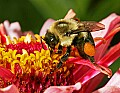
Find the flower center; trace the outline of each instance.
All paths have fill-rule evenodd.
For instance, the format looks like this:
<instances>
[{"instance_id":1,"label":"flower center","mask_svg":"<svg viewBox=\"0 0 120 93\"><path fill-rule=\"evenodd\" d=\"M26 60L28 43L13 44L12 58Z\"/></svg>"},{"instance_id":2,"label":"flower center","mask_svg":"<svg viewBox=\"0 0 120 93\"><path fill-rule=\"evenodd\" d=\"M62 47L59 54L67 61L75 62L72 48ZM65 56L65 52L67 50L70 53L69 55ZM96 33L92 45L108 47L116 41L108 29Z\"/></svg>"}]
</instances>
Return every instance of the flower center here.
<instances>
[{"instance_id":1,"label":"flower center","mask_svg":"<svg viewBox=\"0 0 120 93\"><path fill-rule=\"evenodd\" d=\"M16 85L19 88L20 92L28 92L30 89L32 92L43 91L48 87L50 86L57 85L69 85L74 83L73 76L72 72L73 72L74 65L64 63L62 67L61 68L56 70L56 67L59 62L60 59L63 54L51 54L50 51L45 43L41 38L39 35L35 35L35 37L30 37L32 36L28 34L27 36L22 36L22 37L18 39L14 38L13 40L10 40L9 37L6 37L6 43L0 45L0 66L2 66L8 69L13 73L14 73L16 77L13 79L9 81L10 80L4 80L3 78L3 82L1 77L1 81L3 85L4 84L3 88L4 87L12 83ZM9 84L5 85L6 82Z\"/></svg>"}]
</instances>

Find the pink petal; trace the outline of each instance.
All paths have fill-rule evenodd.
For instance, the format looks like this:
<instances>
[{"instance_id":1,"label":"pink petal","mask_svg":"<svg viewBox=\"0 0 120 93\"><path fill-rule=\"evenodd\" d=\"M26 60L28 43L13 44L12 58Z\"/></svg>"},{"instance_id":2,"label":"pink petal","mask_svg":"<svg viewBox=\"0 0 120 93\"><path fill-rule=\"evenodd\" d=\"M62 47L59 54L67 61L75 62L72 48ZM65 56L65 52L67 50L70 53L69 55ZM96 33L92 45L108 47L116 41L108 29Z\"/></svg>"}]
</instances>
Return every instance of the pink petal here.
<instances>
[{"instance_id":1,"label":"pink petal","mask_svg":"<svg viewBox=\"0 0 120 93\"><path fill-rule=\"evenodd\" d=\"M95 91L95 89L101 82L103 80L104 74L101 73L91 79L84 85L82 85L88 88L84 91L87 93L92 92L94 89Z\"/></svg>"},{"instance_id":2,"label":"pink petal","mask_svg":"<svg viewBox=\"0 0 120 93\"><path fill-rule=\"evenodd\" d=\"M5 43L6 41L5 37L3 36L6 35L7 35L5 28L3 24L0 24L0 43Z\"/></svg>"},{"instance_id":3,"label":"pink petal","mask_svg":"<svg viewBox=\"0 0 120 93\"><path fill-rule=\"evenodd\" d=\"M19 93L19 92L18 88L14 85L11 85L5 88L0 88L0 93Z\"/></svg>"},{"instance_id":4,"label":"pink petal","mask_svg":"<svg viewBox=\"0 0 120 93\"><path fill-rule=\"evenodd\" d=\"M14 74L9 70L0 66L0 77L4 78L11 79L14 77Z\"/></svg>"},{"instance_id":5,"label":"pink petal","mask_svg":"<svg viewBox=\"0 0 120 93\"><path fill-rule=\"evenodd\" d=\"M5 22L4 20L4 25L7 33L8 35L8 37L9 35L12 40L13 38L14 37L19 38L22 34L20 24L17 22L11 23L11 25L7 19Z\"/></svg>"},{"instance_id":6,"label":"pink petal","mask_svg":"<svg viewBox=\"0 0 120 93\"><path fill-rule=\"evenodd\" d=\"M104 87L94 92L91 93L120 93L120 88L113 86L106 86L108 87Z\"/></svg>"},{"instance_id":7,"label":"pink petal","mask_svg":"<svg viewBox=\"0 0 120 93\"><path fill-rule=\"evenodd\" d=\"M92 93L120 93L120 68L112 77L109 81L104 87L99 89Z\"/></svg>"},{"instance_id":8,"label":"pink petal","mask_svg":"<svg viewBox=\"0 0 120 93\"><path fill-rule=\"evenodd\" d=\"M15 22L10 24L10 29L14 30L21 31L21 28L19 22Z\"/></svg>"},{"instance_id":9,"label":"pink petal","mask_svg":"<svg viewBox=\"0 0 120 93\"><path fill-rule=\"evenodd\" d=\"M66 61L69 63L72 63L80 65L84 65L89 67L93 69L101 72L109 76L111 76L111 72L112 73L110 69L105 67L101 65L98 65L93 63L88 60L82 59L78 57L74 58L70 58ZM78 73L78 75L79 75L79 74ZM76 76L75 75L75 77L76 77Z\"/></svg>"},{"instance_id":10,"label":"pink petal","mask_svg":"<svg viewBox=\"0 0 120 93\"><path fill-rule=\"evenodd\" d=\"M45 35L46 31L48 30L50 26L54 21L53 19L48 19L44 24L42 27L40 31L40 36Z\"/></svg>"},{"instance_id":11,"label":"pink petal","mask_svg":"<svg viewBox=\"0 0 120 93\"><path fill-rule=\"evenodd\" d=\"M114 28L115 28L118 23L119 25L120 20L120 16L119 16L115 14L112 14L106 18L100 22L105 25L105 29L103 30L98 31L96 32L92 32L93 37L95 38L96 37L100 37L104 38L108 36L109 34L113 29ZM107 42L104 44L98 44L102 42L103 41L99 41L95 43L96 45L96 53L95 58L97 62L102 56L103 56L107 49L109 45L111 40L113 39L111 38L115 35L111 35L113 36L109 37L109 41L108 39ZM101 46L98 46L99 45Z\"/></svg>"},{"instance_id":12,"label":"pink petal","mask_svg":"<svg viewBox=\"0 0 120 93\"><path fill-rule=\"evenodd\" d=\"M106 67L110 66L116 59L120 57L120 43L118 43L118 44L111 48L105 56L99 61L96 63L102 65Z\"/></svg>"},{"instance_id":13,"label":"pink petal","mask_svg":"<svg viewBox=\"0 0 120 93\"><path fill-rule=\"evenodd\" d=\"M76 14L73 10L74 9L70 9L64 18L64 19L68 19L73 18L77 15Z\"/></svg>"},{"instance_id":14,"label":"pink petal","mask_svg":"<svg viewBox=\"0 0 120 93\"><path fill-rule=\"evenodd\" d=\"M100 46L100 45L104 43L102 42L105 41L104 45L106 42L107 41L112 37L119 32L120 32L120 27L119 23L116 27L117 28L115 28L105 37L103 41L100 42L96 45L96 48ZM117 27L118 25L119 27Z\"/></svg>"},{"instance_id":15,"label":"pink petal","mask_svg":"<svg viewBox=\"0 0 120 93\"><path fill-rule=\"evenodd\" d=\"M78 65L75 67L75 70L73 74L74 76L75 81L79 81L80 77L84 76L84 75L86 72L87 71L90 69L88 66ZM82 83L83 83L83 82L82 81Z\"/></svg>"},{"instance_id":16,"label":"pink petal","mask_svg":"<svg viewBox=\"0 0 120 93\"><path fill-rule=\"evenodd\" d=\"M0 32L2 35L6 35L7 34L3 24L0 24Z\"/></svg>"},{"instance_id":17,"label":"pink petal","mask_svg":"<svg viewBox=\"0 0 120 93\"><path fill-rule=\"evenodd\" d=\"M115 86L120 88L120 67L119 69L112 77L109 81L105 86Z\"/></svg>"},{"instance_id":18,"label":"pink petal","mask_svg":"<svg viewBox=\"0 0 120 93\"><path fill-rule=\"evenodd\" d=\"M76 81L78 82L79 81L83 84L84 84L88 81L93 78L101 72L99 71L97 71L93 69L90 69L90 71L88 71L81 77Z\"/></svg>"},{"instance_id":19,"label":"pink petal","mask_svg":"<svg viewBox=\"0 0 120 93\"><path fill-rule=\"evenodd\" d=\"M105 29L103 30L98 31L94 32L92 32L92 34L93 38L98 37L105 37L109 32L107 31L113 30L111 29L115 26L115 22L113 25L113 20L119 16L117 15L113 13L113 14L110 15L106 18L99 22L105 25ZM96 42L96 44L98 43L100 42ZM117 21L116 25L118 23ZM111 22L112 22L112 23L111 24ZM111 25L113 26L110 26Z\"/></svg>"},{"instance_id":20,"label":"pink petal","mask_svg":"<svg viewBox=\"0 0 120 93\"><path fill-rule=\"evenodd\" d=\"M79 82L74 85L66 86L50 86L50 87L46 89L44 93L71 93L75 90L79 90L81 87L81 83Z\"/></svg>"}]
</instances>

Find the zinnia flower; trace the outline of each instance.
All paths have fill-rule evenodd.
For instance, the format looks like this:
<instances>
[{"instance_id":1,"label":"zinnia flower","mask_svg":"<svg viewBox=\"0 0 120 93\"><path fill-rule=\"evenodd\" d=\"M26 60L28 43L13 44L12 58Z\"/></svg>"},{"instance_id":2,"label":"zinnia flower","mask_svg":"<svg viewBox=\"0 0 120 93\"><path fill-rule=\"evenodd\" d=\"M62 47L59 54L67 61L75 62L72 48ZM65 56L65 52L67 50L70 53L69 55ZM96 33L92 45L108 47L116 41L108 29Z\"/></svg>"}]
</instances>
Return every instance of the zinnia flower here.
<instances>
[{"instance_id":1,"label":"zinnia flower","mask_svg":"<svg viewBox=\"0 0 120 93\"><path fill-rule=\"evenodd\" d=\"M19 30L21 34L19 34L20 36L18 37L12 37L11 40L9 36L4 36L5 34L7 35L10 30L5 28L5 24L2 24L0 28L1 35L0 54L0 87L1 87L0 91L3 92L10 93L14 90L14 93L45 93L70 93L75 92L79 93L78 92L73 90L79 90L79 92L88 93L92 92L95 87L100 83L104 75L105 74L106 74L111 77L111 70L107 68L110 65L119 57L120 57L120 43L119 43L112 48L106 53L108 45L109 45L112 38L120 29L120 27L114 25L118 23L118 22L114 23L117 19L118 17L120 22L120 17L114 14L112 14L107 18L100 22L102 23L106 26L105 30L98 31L93 33L93 37L96 38L95 40L100 39L100 36L101 37L105 39L100 40L95 43L96 45L96 53L95 58L96 62L96 66L88 60L78 57L71 57L65 62L61 68L56 70L56 66L59 62L59 60L64 53L64 49L62 54L51 54L47 44L45 42L42 38L44 38L44 34L46 33L47 28L49 28L49 26L53 21L52 19L48 20L43 27L39 34L43 36L35 35L32 35L28 34L25 36L21 36L23 33ZM70 18L75 17L75 13L73 12L68 12L67 16L64 18ZM108 21L110 22L105 23L111 16L115 16ZM99 77L99 82L95 82L97 81ZM10 28L10 25L6 27ZM101 72L104 73L104 74L100 74ZM99 48L102 47L104 48Z\"/></svg>"},{"instance_id":2,"label":"zinnia flower","mask_svg":"<svg viewBox=\"0 0 120 93\"><path fill-rule=\"evenodd\" d=\"M114 14L112 14L106 18L101 21L100 23L104 24L105 25L105 29L100 31L94 32L92 32L93 37L97 39L96 37L105 38L101 41L99 41L95 42L96 47L96 51L95 58L97 63L102 66L106 67L110 66L113 62L115 62L116 59L120 57L120 43L119 43L111 48L112 49L108 50L108 46L109 46L112 39L115 34L120 31L120 26L119 24L120 20L120 16L117 15L113 13ZM76 62L74 63L78 64L78 68L75 68L74 74L75 80L76 82L80 82L82 83L82 87L80 91L84 93L89 93L93 91L99 84L102 80L104 76L103 74L98 74L101 72L92 69L88 67L79 65L79 64L90 65L86 63L90 63L88 62L84 62L84 63L79 60L74 61L71 62ZM43 26L40 32L40 36L41 35L45 34L46 28L47 28L55 21L52 19L48 19ZM65 17L66 19L68 15L68 18L74 17L76 15L72 12L69 12L67 16Z\"/></svg>"}]
</instances>

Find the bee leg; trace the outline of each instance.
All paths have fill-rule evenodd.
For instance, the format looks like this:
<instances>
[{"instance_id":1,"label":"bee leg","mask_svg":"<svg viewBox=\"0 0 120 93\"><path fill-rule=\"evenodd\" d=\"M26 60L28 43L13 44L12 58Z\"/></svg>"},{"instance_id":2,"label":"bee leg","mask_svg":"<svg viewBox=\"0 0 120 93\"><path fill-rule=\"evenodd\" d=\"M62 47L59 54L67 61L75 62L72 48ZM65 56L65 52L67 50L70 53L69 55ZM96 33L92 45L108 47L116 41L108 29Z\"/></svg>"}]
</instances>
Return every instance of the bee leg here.
<instances>
[{"instance_id":1,"label":"bee leg","mask_svg":"<svg viewBox=\"0 0 120 93\"><path fill-rule=\"evenodd\" d=\"M89 42L84 42L83 40L83 43L76 44L78 45L76 46L81 57L86 58L84 59L88 59L92 62L94 62L94 52L93 54L94 50L94 45L93 47L92 43L90 47L85 45L87 44L91 44ZM90 48L91 46L93 48Z\"/></svg>"},{"instance_id":2,"label":"bee leg","mask_svg":"<svg viewBox=\"0 0 120 93\"><path fill-rule=\"evenodd\" d=\"M100 37L95 37L94 40L96 42L100 40L102 40L103 44L107 43L106 42L106 40L104 38Z\"/></svg>"},{"instance_id":3,"label":"bee leg","mask_svg":"<svg viewBox=\"0 0 120 93\"><path fill-rule=\"evenodd\" d=\"M93 64L95 62L94 57L95 56L88 56L88 58Z\"/></svg>"},{"instance_id":4,"label":"bee leg","mask_svg":"<svg viewBox=\"0 0 120 93\"><path fill-rule=\"evenodd\" d=\"M66 55L61 56L63 57L61 58L59 64L58 62L57 68L60 68L62 66L63 62L65 62L68 58L70 54L71 49L70 45L68 48L67 46L67 50L65 54Z\"/></svg>"},{"instance_id":5,"label":"bee leg","mask_svg":"<svg viewBox=\"0 0 120 93\"><path fill-rule=\"evenodd\" d=\"M92 62L94 63L95 62L94 58L95 52L95 48L94 39L92 37L91 33L88 32L88 36L89 37L85 38L84 47L83 45L84 52L86 55L87 59L88 59Z\"/></svg>"},{"instance_id":6,"label":"bee leg","mask_svg":"<svg viewBox=\"0 0 120 93\"><path fill-rule=\"evenodd\" d=\"M62 52L62 47L63 46L59 45L58 50L57 49L55 53L57 54L61 54Z\"/></svg>"},{"instance_id":7,"label":"bee leg","mask_svg":"<svg viewBox=\"0 0 120 93\"><path fill-rule=\"evenodd\" d=\"M73 41L73 45L77 48L80 55L82 57L85 59L88 59L92 62L94 62L94 52L95 54L94 42L89 33L88 32L88 36L89 37L85 38L79 35L75 37Z\"/></svg>"}]
</instances>

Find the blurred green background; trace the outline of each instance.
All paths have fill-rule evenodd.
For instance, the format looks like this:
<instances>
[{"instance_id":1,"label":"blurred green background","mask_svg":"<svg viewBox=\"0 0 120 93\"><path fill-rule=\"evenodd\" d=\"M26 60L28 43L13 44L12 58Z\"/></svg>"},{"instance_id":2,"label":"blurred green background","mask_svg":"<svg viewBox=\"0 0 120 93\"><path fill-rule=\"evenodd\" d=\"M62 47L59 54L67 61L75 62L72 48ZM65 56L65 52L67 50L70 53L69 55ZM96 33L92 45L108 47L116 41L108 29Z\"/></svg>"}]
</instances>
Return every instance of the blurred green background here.
<instances>
[{"instance_id":1,"label":"blurred green background","mask_svg":"<svg viewBox=\"0 0 120 93\"><path fill-rule=\"evenodd\" d=\"M4 21L5 20L10 20L8 21L13 22L17 21L21 23L20 24L23 32L24 31L31 30L35 33L39 33L40 30L43 24L48 18L59 19L64 17L70 8L71 8L77 13L77 17L81 19L79 20L90 20L99 21L112 13L116 13L116 14L120 15L120 0L0 0L0 23ZM120 57L111 67L113 72L115 72L120 66ZM118 33L114 38L111 44L111 46L119 42L120 42L120 33Z\"/></svg>"},{"instance_id":2,"label":"blurred green background","mask_svg":"<svg viewBox=\"0 0 120 93\"><path fill-rule=\"evenodd\" d=\"M62 18L66 15L67 11L71 8L77 13L77 17L78 17L82 20L93 20L98 21L106 17L110 14L114 12L115 13L120 14L120 7L119 0L0 0L0 22L3 22L4 20L8 20L11 22L17 21L20 22L21 26L23 31L27 30L31 30L35 32L33 33L39 33L39 31L43 24L45 20L49 18L58 19Z\"/></svg>"}]
</instances>

